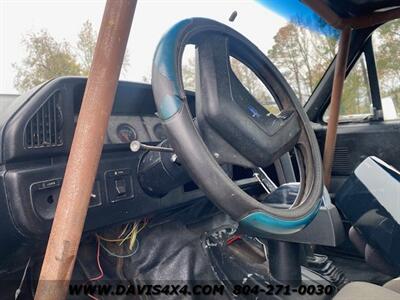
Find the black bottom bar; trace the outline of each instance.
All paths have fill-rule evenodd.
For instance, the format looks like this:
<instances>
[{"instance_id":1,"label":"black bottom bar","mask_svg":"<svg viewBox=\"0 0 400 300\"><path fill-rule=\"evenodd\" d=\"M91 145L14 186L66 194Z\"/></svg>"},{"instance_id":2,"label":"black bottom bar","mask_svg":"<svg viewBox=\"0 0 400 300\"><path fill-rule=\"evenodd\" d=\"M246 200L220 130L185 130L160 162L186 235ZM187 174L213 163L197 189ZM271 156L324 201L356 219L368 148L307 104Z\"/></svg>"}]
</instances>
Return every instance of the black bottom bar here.
<instances>
[{"instance_id":1,"label":"black bottom bar","mask_svg":"<svg viewBox=\"0 0 400 300\"><path fill-rule=\"evenodd\" d=\"M301 285L301 277L300 254L300 245L295 243L273 240L267 240L268 250L269 268L272 276L277 280L284 284L297 285Z\"/></svg>"}]
</instances>

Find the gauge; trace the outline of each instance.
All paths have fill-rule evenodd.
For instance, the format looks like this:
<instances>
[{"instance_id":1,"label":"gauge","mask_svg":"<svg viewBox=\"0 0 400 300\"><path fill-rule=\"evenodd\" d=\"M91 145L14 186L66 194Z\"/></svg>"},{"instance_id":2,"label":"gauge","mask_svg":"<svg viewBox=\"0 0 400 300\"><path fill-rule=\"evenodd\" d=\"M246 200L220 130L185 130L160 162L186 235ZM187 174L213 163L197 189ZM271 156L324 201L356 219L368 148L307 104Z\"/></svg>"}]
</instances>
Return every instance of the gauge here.
<instances>
[{"instance_id":1,"label":"gauge","mask_svg":"<svg viewBox=\"0 0 400 300\"><path fill-rule=\"evenodd\" d=\"M131 125L124 123L117 126L116 132L119 139L122 143L129 143L137 139L137 135L134 129Z\"/></svg>"},{"instance_id":2,"label":"gauge","mask_svg":"<svg viewBox=\"0 0 400 300\"><path fill-rule=\"evenodd\" d=\"M163 140L167 139L167 136L164 128L162 124L160 122L153 127L153 131L158 140Z\"/></svg>"}]
</instances>

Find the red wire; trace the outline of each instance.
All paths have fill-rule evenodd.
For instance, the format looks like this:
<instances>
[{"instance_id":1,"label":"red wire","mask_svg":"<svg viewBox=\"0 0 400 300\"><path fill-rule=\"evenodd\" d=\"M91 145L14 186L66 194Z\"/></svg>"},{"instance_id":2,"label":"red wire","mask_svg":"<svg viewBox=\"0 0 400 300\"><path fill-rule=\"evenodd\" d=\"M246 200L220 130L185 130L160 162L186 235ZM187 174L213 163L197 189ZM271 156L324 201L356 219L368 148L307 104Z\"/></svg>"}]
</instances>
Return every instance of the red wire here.
<instances>
[{"instance_id":1,"label":"red wire","mask_svg":"<svg viewBox=\"0 0 400 300\"><path fill-rule=\"evenodd\" d=\"M100 257L100 240L97 236L97 253L96 255L97 265L100 272L101 273L97 276L88 280L89 281L96 281L101 279L104 277L104 273L102 267L101 268ZM95 300L99 300L98 298L90 294L87 295L87 296Z\"/></svg>"},{"instance_id":2,"label":"red wire","mask_svg":"<svg viewBox=\"0 0 400 300\"><path fill-rule=\"evenodd\" d=\"M98 300L100 299L90 294L86 295L92 299L97 300Z\"/></svg>"},{"instance_id":3,"label":"red wire","mask_svg":"<svg viewBox=\"0 0 400 300\"><path fill-rule=\"evenodd\" d=\"M102 279L104 277L104 273L102 267L101 268L100 257L100 240L97 236L97 265L100 272L101 273L97 276L93 278L89 279L89 281L96 281Z\"/></svg>"},{"instance_id":4,"label":"red wire","mask_svg":"<svg viewBox=\"0 0 400 300\"><path fill-rule=\"evenodd\" d=\"M241 239L241 237L237 235L236 235L232 237L227 240L226 243L228 245L230 245L236 241Z\"/></svg>"}]
</instances>

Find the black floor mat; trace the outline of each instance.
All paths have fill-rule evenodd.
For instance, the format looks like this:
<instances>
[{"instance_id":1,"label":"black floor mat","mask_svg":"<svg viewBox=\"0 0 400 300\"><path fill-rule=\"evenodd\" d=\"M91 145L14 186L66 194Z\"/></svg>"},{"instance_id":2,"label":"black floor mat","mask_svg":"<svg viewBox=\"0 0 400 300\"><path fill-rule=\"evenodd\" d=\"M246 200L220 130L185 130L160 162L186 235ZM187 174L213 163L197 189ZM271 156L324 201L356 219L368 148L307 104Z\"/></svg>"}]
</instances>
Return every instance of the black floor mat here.
<instances>
[{"instance_id":1,"label":"black floor mat","mask_svg":"<svg viewBox=\"0 0 400 300\"><path fill-rule=\"evenodd\" d=\"M197 205L155 218L140 234L138 238L139 244L137 252L132 256L122 259L111 256L102 250L101 255L101 262L105 275L103 280L96 281L96 284L108 283L112 280L117 280L125 285L133 285L158 284L164 286L168 284L183 285L208 284L223 285L223 279L219 273L217 275L215 267L206 250L207 245L201 242L206 232L213 232L222 226L236 226L229 217L206 205ZM366 281L381 284L390 279L388 276L378 273L361 260L354 257L346 257L326 253L345 274L349 281ZM90 279L97 276L99 271L96 262L96 242L85 243L86 247L81 246L80 253L78 257L79 266ZM191 295L188 299L202 299L202 296ZM171 299L182 299L181 295L165 297ZM208 295L208 299L221 299L221 294L214 297ZM146 299L153 298L145 295L134 298ZM229 272L229 278L240 276ZM101 299L116 299L116 297L101 297ZM163 299L164 295L157 295L156 299ZM118 299L133 299L129 297L118 297ZM259 272L264 274L269 272L264 270ZM225 293L225 299L229 295Z\"/></svg>"},{"instance_id":2,"label":"black floor mat","mask_svg":"<svg viewBox=\"0 0 400 300\"><path fill-rule=\"evenodd\" d=\"M379 272L375 270L367 264L363 260L356 257L347 257L343 256L339 257L339 256L328 255L330 259L334 262L336 266L342 270L345 274L348 281L363 281L377 284L381 285L392 279L392 277Z\"/></svg>"},{"instance_id":3,"label":"black floor mat","mask_svg":"<svg viewBox=\"0 0 400 300\"><path fill-rule=\"evenodd\" d=\"M217 278L207 254L201 241L201 233L211 231L215 228L232 221L221 213L213 214L213 208L205 207L199 205L171 214L167 214L149 223L147 227L138 236L139 247L135 255L123 259L119 259L102 252L102 263L116 266L112 272L126 285L142 286L147 285L160 285L164 287L168 285L181 286L188 285L189 289L195 285L222 285L221 281ZM181 299L183 295L168 295L160 294L155 296L143 295L135 298L146 299ZM228 296L224 294L208 295L206 299L224 299ZM210 209L206 220L196 216L201 212ZM184 299L202 299L204 295L187 295ZM119 297L119 299L131 299L132 297Z\"/></svg>"}]
</instances>

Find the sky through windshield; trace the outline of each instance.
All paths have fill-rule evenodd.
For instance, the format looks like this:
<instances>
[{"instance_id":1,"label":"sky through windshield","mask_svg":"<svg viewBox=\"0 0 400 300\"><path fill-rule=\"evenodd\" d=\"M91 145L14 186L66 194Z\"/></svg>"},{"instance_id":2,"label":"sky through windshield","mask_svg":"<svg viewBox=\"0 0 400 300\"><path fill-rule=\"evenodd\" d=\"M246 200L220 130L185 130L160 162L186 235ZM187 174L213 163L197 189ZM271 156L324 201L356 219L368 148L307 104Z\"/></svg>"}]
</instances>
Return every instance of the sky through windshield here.
<instances>
[{"instance_id":1,"label":"sky through windshield","mask_svg":"<svg viewBox=\"0 0 400 300\"><path fill-rule=\"evenodd\" d=\"M299 98L304 102L322 75L321 71L315 72L316 68L323 71L334 55L335 41L330 44L330 38L302 28L295 23L290 24L290 16L285 15L283 6L276 3L300 2L296 0L285 1L265 0L260 1L246 0L139 0L127 48L129 55L127 68L121 75L121 79L132 81L150 81L152 60L157 43L166 30L180 20L190 17L203 17L210 18L229 25L244 35L272 59L292 86ZM44 30L57 42L65 42L74 51L82 25L87 20L98 30L106 0L5 0L0 0L0 43L1 51L0 62L1 68L0 93L17 93L15 81L17 73L15 65L20 66L29 53L22 41L30 34ZM303 47L307 50L306 58L298 55L298 61L290 61L288 58ZM229 17L235 9L239 14L234 22L229 22ZM184 64L190 63L192 51L184 59ZM317 37L318 41L310 42ZM286 46L293 47L293 51ZM296 44L296 40L301 42Z\"/></svg>"}]
</instances>

